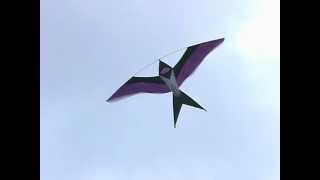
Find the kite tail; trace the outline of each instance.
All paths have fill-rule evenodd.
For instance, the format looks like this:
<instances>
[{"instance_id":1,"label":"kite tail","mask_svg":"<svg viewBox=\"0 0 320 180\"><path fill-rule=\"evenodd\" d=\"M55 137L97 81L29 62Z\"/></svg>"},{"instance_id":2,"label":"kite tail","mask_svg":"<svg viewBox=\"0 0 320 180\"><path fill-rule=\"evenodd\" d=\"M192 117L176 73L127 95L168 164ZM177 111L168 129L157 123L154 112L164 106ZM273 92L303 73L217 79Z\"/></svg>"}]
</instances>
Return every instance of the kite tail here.
<instances>
[{"instance_id":1,"label":"kite tail","mask_svg":"<svg viewBox=\"0 0 320 180\"><path fill-rule=\"evenodd\" d=\"M174 119L174 128L176 128L176 124L178 117L179 113L181 109L182 104L183 104L191 106L201 109L202 109L206 111L206 109L205 109L201 106L194 100L190 97L180 90L179 89L179 93L175 94L174 92L173 97L173 101Z\"/></svg>"}]
</instances>

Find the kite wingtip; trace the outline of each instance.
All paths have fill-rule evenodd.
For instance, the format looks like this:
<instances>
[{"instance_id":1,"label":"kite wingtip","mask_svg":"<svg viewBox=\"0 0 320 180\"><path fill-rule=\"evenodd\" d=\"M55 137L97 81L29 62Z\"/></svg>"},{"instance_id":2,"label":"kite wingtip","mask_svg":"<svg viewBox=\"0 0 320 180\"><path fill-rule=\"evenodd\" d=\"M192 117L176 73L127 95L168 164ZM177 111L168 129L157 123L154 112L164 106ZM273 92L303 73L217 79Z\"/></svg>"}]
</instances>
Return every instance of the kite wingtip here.
<instances>
[{"instance_id":1,"label":"kite wingtip","mask_svg":"<svg viewBox=\"0 0 320 180\"><path fill-rule=\"evenodd\" d=\"M218 45L224 42L225 38L226 37L222 37L214 40L208 42L210 42L214 44L218 44Z\"/></svg>"}]
</instances>

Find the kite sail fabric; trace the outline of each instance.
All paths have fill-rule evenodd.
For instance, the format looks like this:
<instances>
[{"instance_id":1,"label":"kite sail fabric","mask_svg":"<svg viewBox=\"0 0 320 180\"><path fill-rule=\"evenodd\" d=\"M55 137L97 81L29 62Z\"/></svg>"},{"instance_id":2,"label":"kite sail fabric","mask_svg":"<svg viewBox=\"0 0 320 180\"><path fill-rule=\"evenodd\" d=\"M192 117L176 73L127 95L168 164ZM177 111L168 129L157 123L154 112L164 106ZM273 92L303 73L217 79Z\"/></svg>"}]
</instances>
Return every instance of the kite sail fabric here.
<instances>
[{"instance_id":1,"label":"kite sail fabric","mask_svg":"<svg viewBox=\"0 0 320 180\"><path fill-rule=\"evenodd\" d=\"M186 51L183 55L181 59L179 61L174 67L174 71L177 78L177 82L179 86L184 82L184 80L188 78L195 70L200 64L203 60L210 52L224 41L224 38L223 38L215 40L206 42L188 47Z\"/></svg>"},{"instance_id":2,"label":"kite sail fabric","mask_svg":"<svg viewBox=\"0 0 320 180\"><path fill-rule=\"evenodd\" d=\"M187 49L181 58L176 65L172 68L167 65L168 68L166 68L161 72L169 71L169 68L173 70L176 77L177 83L179 87L195 70L200 64L207 55L215 48L224 41L224 37L216 40L210 41L187 47ZM121 99L128 96L140 93L167 93L171 91L162 80L160 76L146 77L138 77L134 76L130 79L119 88L107 101L110 102ZM159 63L159 67L160 69L163 63Z\"/></svg>"},{"instance_id":3,"label":"kite sail fabric","mask_svg":"<svg viewBox=\"0 0 320 180\"><path fill-rule=\"evenodd\" d=\"M176 65L172 68L167 64L159 60L159 75L150 77L138 77L134 76L121 86L107 101L109 102L117 100L132 95L140 93L165 93L172 92L173 98L173 106L174 128L176 128L176 125L181 108L183 104L195 107L206 111L202 106L182 91L181 92L180 87L185 80L194 72L207 55L224 41L224 37L220 39L218 39L187 47L186 50Z\"/></svg>"},{"instance_id":4,"label":"kite sail fabric","mask_svg":"<svg viewBox=\"0 0 320 180\"><path fill-rule=\"evenodd\" d=\"M170 92L170 90L164 83L159 76L149 77L136 77L134 76L130 79L119 88L107 101L110 102L117 100L119 100L122 98L139 93L165 93Z\"/></svg>"},{"instance_id":5,"label":"kite sail fabric","mask_svg":"<svg viewBox=\"0 0 320 180\"><path fill-rule=\"evenodd\" d=\"M167 64L159 60L159 75L150 77L138 77L134 76L121 86L107 101L110 102L121 99L121 98L140 93L165 93L172 92L173 96L173 105L174 123L174 127L176 127L176 124L181 108L183 104L195 107L200 109L205 110L203 107L190 97L183 92L179 88L182 84L196 69L204 59L209 53L223 42L224 38L206 42L188 47L185 52L176 65L172 68Z\"/></svg>"}]
</instances>

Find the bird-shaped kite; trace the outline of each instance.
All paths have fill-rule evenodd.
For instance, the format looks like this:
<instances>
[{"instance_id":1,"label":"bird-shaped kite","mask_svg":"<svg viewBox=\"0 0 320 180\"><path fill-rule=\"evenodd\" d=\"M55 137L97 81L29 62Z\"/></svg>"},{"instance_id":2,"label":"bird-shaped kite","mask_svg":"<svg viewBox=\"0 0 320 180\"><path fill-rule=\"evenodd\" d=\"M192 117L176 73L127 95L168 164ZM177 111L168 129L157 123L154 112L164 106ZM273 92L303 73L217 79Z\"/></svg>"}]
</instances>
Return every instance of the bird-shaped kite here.
<instances>
[{"instance_id":1,"label":"bird-shaped kite","mask_svg":"<svg viewBox=\"0 0 320 180\"><path fill-rule=\"evenodd\" d=\"M165 93L172 92L173 96L173 106L174 124L174 128L175 128L182 104L191 106L205 110L202 106L179 89L182 84L196 69L208 54L225 40L222 38L187 47L186 51L176 65L172 68L167 64L159 60L159 75L150 77L138 77L134 76L121 86L106 102L111 102L127 96L136 94L141 93Z\"/></svg>"}]
</instances>

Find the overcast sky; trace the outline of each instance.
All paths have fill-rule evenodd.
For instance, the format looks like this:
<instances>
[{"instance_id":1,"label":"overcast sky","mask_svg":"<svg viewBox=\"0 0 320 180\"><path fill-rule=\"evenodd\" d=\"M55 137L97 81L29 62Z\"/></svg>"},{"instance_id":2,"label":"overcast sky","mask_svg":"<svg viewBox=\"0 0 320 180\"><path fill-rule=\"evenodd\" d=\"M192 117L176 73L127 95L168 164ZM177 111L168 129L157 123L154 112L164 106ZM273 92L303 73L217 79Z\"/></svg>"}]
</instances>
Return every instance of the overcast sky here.
<instances>
[{"instance_id":1,"label":"overcast sky","mask_svg":"<svg viewBox=\"0 0 320 180\"><path fill-rule=\"evenodd\" d=\"M41 180L194 180L279 180L280 162L279 156L280 74L280 19L279 0L227 0L223 1L211 0L159 0L41 0ZM224 43L210 53L192 76L186 80L181 89L205 108L207 112L187 106L182 107L176 129L173 128L172 94L139 94L115 103L104 102L139 69L167 53L176 49L222 37L226 38ZM162 60L173 66L181 54L177 54ZM155 64L140 75L154 75L159 64Z\"/></svg>"}]
</instances>

